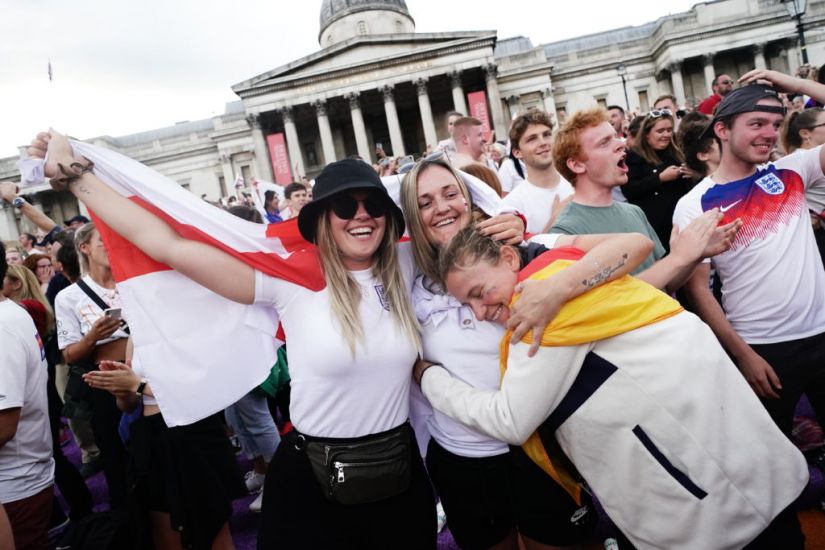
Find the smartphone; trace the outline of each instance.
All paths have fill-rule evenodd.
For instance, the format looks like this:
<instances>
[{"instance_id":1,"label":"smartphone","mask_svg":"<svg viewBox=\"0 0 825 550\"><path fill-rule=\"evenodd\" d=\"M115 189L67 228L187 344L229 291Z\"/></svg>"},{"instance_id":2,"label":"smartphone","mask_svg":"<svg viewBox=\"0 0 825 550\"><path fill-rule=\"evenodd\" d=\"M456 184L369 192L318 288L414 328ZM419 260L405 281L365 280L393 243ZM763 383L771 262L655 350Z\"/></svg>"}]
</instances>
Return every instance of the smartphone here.
<instances>
[{"instance_id":1,"label":"smartphone","mask_svg":"<svg viewBox=\"0 0 825 550\"><path fill-rule=\"evenodd\" d=\"M376 142L375 146L377 150L378 149L382 149L383 151L383 143L381 142Z\"/></svg>"},{"instance_id":2,"label":"smartphone","mask_svg":"<svg viewBox=\"0 0 825 550\"><path fill-rule=\"evenodd\" d=\"M122 312L122 308L110 308L103 311L105 316L113 319L120 320Z\"/></svg>"},{"instance_id":3,"label":"smartphone","mask_svg":"<svg viewBox=\"0 0 825 550\"><path fill-rule=\"evenodd\" d=\"M414 163L414 159L413 155L406 155L399 160L398 165L401 166L405 166L403 165Z\"/></svg>"}]
</instances>

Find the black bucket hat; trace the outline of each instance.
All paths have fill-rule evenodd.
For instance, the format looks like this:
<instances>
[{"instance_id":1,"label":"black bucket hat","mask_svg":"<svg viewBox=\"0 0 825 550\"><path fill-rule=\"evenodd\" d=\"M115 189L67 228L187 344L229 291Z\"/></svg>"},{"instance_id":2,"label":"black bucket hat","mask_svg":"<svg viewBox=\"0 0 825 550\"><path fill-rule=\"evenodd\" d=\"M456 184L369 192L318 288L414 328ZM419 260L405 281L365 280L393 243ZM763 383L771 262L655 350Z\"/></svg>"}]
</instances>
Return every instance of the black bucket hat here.
<instances>
[{"instance_id":1,"label":"black bucket hat","mask_svg":"<svg viewBox=\"0 0 825 550\"><path fill-rule=\"evenodd\" d=\"M395 220L398 233L394 238L399 239L403 234L405 226L402 210L392 200L378 175L372 167L361 160L353 159L345 159L327 165L316 179L313 189L313 200L303 206L298 216L298 228L304 239L312 243L316 242L317 221L319 216L324 214L327 209L327 199L341 192L352 190L376 190L384 202L387 208L387 215L392 216Z\"/></svg>"},{"instance_id":2,"label":"black bucket hat","mask_svg":"<svg viewBox=\"0 0 825 550\"><path fill-rule=\"evenodd\" d=\"M782 101L779 96L777 90L770 86L762 84L752 84L734 90L727 94L719 104L712 119L699 139L716 136L713 128L716 122L727 119L739 114L758 111L786 115L787 109L783 106L757 104L762 99L774 99L782 105Z\"/></svg>"}]
</instances>

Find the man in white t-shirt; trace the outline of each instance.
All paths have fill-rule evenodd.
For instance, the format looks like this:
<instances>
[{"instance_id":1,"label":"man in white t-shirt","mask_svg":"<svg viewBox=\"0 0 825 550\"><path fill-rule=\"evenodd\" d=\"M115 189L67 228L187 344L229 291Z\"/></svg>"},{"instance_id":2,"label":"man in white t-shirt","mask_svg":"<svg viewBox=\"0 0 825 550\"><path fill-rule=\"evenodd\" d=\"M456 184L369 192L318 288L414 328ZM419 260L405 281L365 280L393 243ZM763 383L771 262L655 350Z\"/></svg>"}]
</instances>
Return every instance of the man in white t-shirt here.
<instances>
[{"instance_id":1,"label":"man in white t-shirt","mask_svg":"<svg viewBox=\"0 0 825 550\"><path fill-rule=\"evenodd\" d=\"M465 116L461 113L456 111L452 111L447 114L447 132L449 137L443 140L438 143L436 149L444 151L448 158L452 161L456 152L455 143L453 137L454 123Z\"/></svg>"},{"instance_id":2,"label":"man in white t-shirt","mask_svg":"<svg viewBox=\"0 0 825 550\"><path fill-rule=\"evenodd\" d=\"M25 310L0 294L0 499L8 515L17 548L46 548L48 525L52 510L52 491L54 472L47 402L47 368L43 343L31 318ZM0 280L5 277L7 269L4 246L0 242Z\"/></svg>"},{"instance_id":3,"label":"man in white t-shirt","mask_svg":"<svg viewBox=\"0 0 825 550\"><path fill-rule=\"evenodd\" d=\"M552 121L547 113L536 109L532 109L514 118L511 124L509 136L512 146L513 155L527 166L529 179L523 181L505 197L504 202L526 217L528 233L546 233L561 209L569 203L574 193L572 185L556 171L553 164L552 147Z\"/></svg>"},{"instance_id":4,"label":"man in white t-shirt","mask_svg":"<svg viewBox=\"0 0 825 550\"><path fill-rule=\"evenodd\" d=\"M760 83L730 91L719 105L708 129L722 145L720 166L678 202L673 221L682 227L707 209L718 208L727 220L740 219L745 223L730 250L711 260L722 283L722 308L714 299L708 286L710 263L703 263L686 286L698 313L713 330L735 360L743 374L783 432L790 435L795 407L802 393L807 394L820 420L825 420L825 277L818 254L805 201L806 189L822 184L825 151L820 147L787 156L774 163L768 162L784 119L785 109L775 89ZM769 79L786 90L807 93L808 82L815 88L810 95L825 97L825 86L792 78L773 71L753 71L743 79Z\"/></svg>"}]
</instances>

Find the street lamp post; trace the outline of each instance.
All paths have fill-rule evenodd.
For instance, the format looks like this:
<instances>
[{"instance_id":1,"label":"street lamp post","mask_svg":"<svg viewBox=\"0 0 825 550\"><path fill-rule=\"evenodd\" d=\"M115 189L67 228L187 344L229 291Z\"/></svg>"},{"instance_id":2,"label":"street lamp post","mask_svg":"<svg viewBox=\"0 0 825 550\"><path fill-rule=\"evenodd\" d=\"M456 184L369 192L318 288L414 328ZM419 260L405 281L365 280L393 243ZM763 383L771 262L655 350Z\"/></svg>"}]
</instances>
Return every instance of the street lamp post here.
<instances>
[{"instance_id":1,"label":"street lamp post","mask_svg":"<svg viewBox=\"0 0 825 550\"><path fill-rule=\"evenodd\" d=\"M621 63L616 66L616 70L617 74L621 77L625 99L627 112L631 111L630 110L626 84L627 66L623 63Z\"/></svg>"},{"instance_id":2,"label":"street lamp post","mask_svg":"<svg viewBox=\"0 0 825 550\"><path fill-rule=\"evenodd\" d=\"M797 22L796 26L800 44L800 48L802 53L802 60L804 64L808 64L808 58L804 32L804 26L802 20L806 10L807 0L780 0L788 12L789 16Z\"/></svg>"}]
</instances>

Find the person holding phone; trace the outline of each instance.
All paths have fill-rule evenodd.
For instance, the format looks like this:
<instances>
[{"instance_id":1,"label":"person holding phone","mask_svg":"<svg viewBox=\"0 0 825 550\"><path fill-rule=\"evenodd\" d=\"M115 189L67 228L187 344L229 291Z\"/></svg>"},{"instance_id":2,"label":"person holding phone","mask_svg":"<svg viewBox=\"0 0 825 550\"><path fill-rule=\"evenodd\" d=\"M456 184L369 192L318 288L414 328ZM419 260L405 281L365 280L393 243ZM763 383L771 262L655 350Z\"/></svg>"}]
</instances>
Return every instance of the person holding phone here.
<instances>
[{"instance_id":1,"label":"person holding phone","mask_svg":"<svg viewBox=\"0 0 825 550\"><path fill-rule=\"evenodd\" d=\"M86 393L91 406L91 424L100 453L112 508L125 508L127 504L127 483L126 474L127 452L118 434L118 426L121 415L111 394L99 390L85 391L79 373L92 370L103 360L123 361L126 356L127 333L125 324L119 315L112 314L120 309L122 304L112 274L107 253L98 231L93 223L88 223L76 231L75 242L83 275L78 281L61 291L55 299L55 315L57 323L58 346L74 375L70 375L69 394L79 395ZM109 308L101 307L96 300L100 301ZM104 310L112 312L108 316Z\"/></svg>"}]
</instances>

